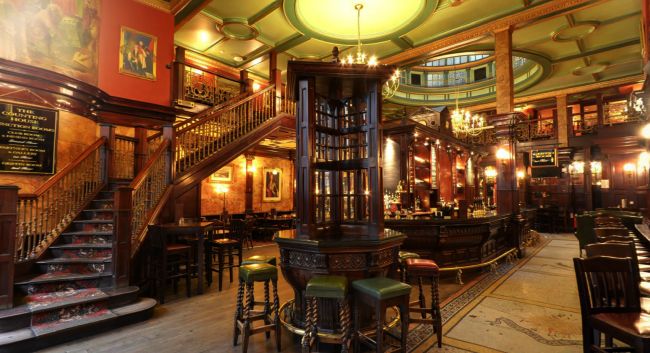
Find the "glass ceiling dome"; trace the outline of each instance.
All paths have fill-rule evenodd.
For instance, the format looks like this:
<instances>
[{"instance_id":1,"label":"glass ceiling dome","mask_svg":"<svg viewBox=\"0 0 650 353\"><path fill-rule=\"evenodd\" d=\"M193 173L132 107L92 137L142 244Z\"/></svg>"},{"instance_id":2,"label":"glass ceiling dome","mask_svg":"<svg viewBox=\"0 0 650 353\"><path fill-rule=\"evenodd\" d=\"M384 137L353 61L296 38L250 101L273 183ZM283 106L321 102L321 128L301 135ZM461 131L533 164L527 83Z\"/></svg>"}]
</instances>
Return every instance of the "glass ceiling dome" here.
<instances>
[{"instance_id":1,"label":"glass ceiling dome","mask_svg":"<svg viewBox=\"0 0 650 353\"><path fill-rule=\"evenodd\" d=\"M478 52L465 52L433 57L413 66L403 69L400 88L389 101L405 105L427 105L431 106L448 105L454 105L457 96L460 104L475 104L487 102L496 98L496 65L493 51L480 51ZM515 89L515 93L531 87L550 73L550 61L543 57L525 52L514 52L512 60Z\"/></svg>"}]
</instances>

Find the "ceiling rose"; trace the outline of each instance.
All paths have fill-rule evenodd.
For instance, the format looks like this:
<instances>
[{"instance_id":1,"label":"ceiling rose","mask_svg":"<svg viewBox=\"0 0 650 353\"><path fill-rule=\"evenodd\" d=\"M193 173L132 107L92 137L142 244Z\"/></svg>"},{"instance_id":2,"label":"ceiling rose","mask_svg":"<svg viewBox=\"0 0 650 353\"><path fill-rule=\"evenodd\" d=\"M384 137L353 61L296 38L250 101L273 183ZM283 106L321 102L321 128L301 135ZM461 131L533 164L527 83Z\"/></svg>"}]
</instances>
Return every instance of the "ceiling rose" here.
<instances>
[{"instance_id":1,"label":"ceiling rose","mask_svg":"<svg viewBox=\"0 0 650 353\"><path fill-rule=\"evenodd\" d=\"M574 74L572 75L580 76L600 73L607 69L609 64L605 63L595 63L597 64L593 64L586 66L582 66L574 69L572 73Z\"/></svg>"},{"instance_id":2,"label":"ceiling rose","mask_svg":"<svg viewBox=\"0 0 650 353\"><path fill-rule=\"evenodd\" d=\"M582 22L577 22L570 26L564 26L559 28L551 35L553 40L557 42L564 42L578 40L583 38L590 34L597 29L600 23L597 21L584 21Z\"/></svg>"},{"instance_id":3,"label":"ceiling rose","mask_svg":"<svg viewBox=\"0 0 650 353\"><path fill-rule=\"evenodd\" d=\"M248 40L256 38L259 34L258 30L254 27L248 24L246 19L234 18L225 18L222 24L218 25L220 30L227 38L239 40Z\"/></svg>"},{"instance_id":4,"label":"ceiling rose","mask_svg":"<svg viewBox=\"0 0 650 353\"><path fill-rule=\"evenodd\" d=\"M381 42L396 38L407 33L425 21L436 9L439 0L355 0L284 0L284 10L287 17L297 30L310 37L332 43L357 45L357 13L354 6L358 4L363 5L363 16L361 20L362 33L361 40L364 44Z\"/></svg>"}]
</instances>

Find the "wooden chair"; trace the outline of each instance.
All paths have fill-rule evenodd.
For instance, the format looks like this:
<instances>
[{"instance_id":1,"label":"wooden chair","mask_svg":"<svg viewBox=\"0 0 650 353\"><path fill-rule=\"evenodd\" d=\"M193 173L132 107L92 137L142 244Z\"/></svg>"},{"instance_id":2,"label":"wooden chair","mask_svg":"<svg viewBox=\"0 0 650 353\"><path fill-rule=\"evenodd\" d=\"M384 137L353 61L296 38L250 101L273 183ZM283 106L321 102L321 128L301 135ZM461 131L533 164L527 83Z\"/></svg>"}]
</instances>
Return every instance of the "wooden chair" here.
<instances>
[{"instance_id":1,"label":"wooden chair","mask_svg":"<svg viewBox=\"0 0 650 353\"><path fill-rule=\"evenodd\" d=\"M600 333L604 333L608 337L616 339L631 346L628 350L624 350L619 347L615 348L616 351L641 352L650 352L650 319L641 312L639 289L635 266L630 258L618 258L602 256L598 256L585 259L573 258L580 300L582 321L583 347L583 353L612 351L613 347L601 347ZM609 338L606 343L612 343Z\"/></svg>"},{"instance_id":2,"label":"wooden chair","mask_svg":"<svg viewBox=\"0 0 650 353\"><path fill-rule=\"evenodd\" d=\"M627 235L628 236L614 235L611 235L607 236L603 236L597 237L598 241L598 242L602 243L607 242L633 242L634 244L635 239L634 237Z\"/></svg>"},{"instance_id":3,"label":"wooden chair","mask_svg":"<svg viewBox=\"0 0 650 353\"><path fill-rule=\"evenodd\" d=\"M216 263L210 260L207 271L218 272L218 279L219 291L222 291L222 283L223 271L229 269L230 284L233 282L233 269L241 265L243 258L243 251L241 238L237 235L243 227L243 220L232 219L230 223L229 228L229 233L220 233L217 231L208 238L205 248L206 252L206 257L208 256L212 259L216 258ZM238 262L235 264L234 257L238 257Z\"/></svg>"},{"instance_id":4,"label":"wooden chair","mask_svg":"<svg viewBox=\"0 0 650 353\"><path fill-rule=\"evenodd\" d=\"M160 304L164 304L165 292L167 283L171 280L173 284L174 293L177 293L178 287L177 283L179 278L185 278L186 284L187 297L191 297L191 282L192 270L191 266L193 255L191 245L176 242L168 237L161 228L155 225L149 226L150 232L149 241L152 258L156 263L152 268L155 285L155 289Z\"/></svg>"},{"instance_id":5,"label":"wooden chair","mask_svg":"<svg viewBox=\"0 0 650 353\"><path fill-rule=\"evenodd\" d=\"M594 220L596 227L624 227L624 226L620 218L612 216L597 216Z\"/></svg>"},{"instance_id":6,"label":"wooden chair","mask_svg":"<svg viewBox=\"0 0 650 353\"><path fill-rule=\"evenodd\" d=\"M602 237L614 235L623 236L630 236L630 232L627 228L623 227L598 227L593 229L597 237Z\"/></svg>"}]
</instances>

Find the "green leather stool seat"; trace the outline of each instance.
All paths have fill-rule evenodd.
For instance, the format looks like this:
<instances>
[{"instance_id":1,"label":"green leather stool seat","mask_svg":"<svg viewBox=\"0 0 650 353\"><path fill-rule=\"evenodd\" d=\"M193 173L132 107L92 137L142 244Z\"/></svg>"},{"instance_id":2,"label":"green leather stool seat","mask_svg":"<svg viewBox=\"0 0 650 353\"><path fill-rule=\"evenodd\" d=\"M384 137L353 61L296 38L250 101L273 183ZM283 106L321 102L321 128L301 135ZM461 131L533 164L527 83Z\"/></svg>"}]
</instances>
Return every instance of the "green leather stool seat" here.
<instances>
[{"instance_id":1,"label":"green leather stool seat","mask_svg":"<svg viewBox=\"0 0 650 353\"><path fill-rule=\"evenodd\" d=\"M319 276L311 279L308 283L306 289L306 296L312 297L343 299L347 296L348 286L346 277L342 276Z\"/></svg>"},{"instance_id":2,"label":"green leather stool seat","mask_svg":"<svg viewBox=\"0 0 650 353\"><path fill-rule=\"evenodd\" d=\"M276 264L276 258L273 256L254 255L247 258L242 261L241 265L245 265L254 264L264 263L269 264L275 266Z\"/></svg>"},{"instance_id":3,"label":"green leather stool seat","mask_svg":"<svg viewBox=\"0 0 650 353\"><path fill-rule=\"evenodd\" d=\"M277 269L275 266L264 263L259 264L251 264L239 267L239 276L240 280L248 283L258 281L277 280Z\"/></svg>"},{"instance_id":4,"label":"green leather stool seat","mask_svg":"<svg viewBox=\"0 0 650 353\"><path fill-rule=\"evenodd\" d=\"M420 255L416 253L412 252L404 251L399 251L398 255L400 260L401 261L405 261L406 259L415 258L420 258Z\"/></svg>"},{"instance_id":5,"label":"green leather stool seat","mask_svg":"<svg viewBox=\"0 0 650 353\"><path fill-rule=\"evenodd\" d=\"M411 286L402 282L384 277L374 277L376 278L371 278L359 280L352 282L353 288L374 298L380 300L388 299L404 295L410 294Z\"/></svg>"}]
</instances>

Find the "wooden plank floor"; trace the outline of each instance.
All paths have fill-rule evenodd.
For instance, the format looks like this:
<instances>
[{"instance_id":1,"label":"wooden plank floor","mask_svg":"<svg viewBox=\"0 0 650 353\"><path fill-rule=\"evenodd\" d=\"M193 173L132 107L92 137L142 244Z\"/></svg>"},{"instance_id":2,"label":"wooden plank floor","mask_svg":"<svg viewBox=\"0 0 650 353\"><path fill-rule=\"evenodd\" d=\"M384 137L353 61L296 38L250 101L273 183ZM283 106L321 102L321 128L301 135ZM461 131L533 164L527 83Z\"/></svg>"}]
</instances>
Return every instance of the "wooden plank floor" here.
<instances>
[{"instance_id":1,"label":"wooden plank floor","mask_svg":"<svg viewBox=\"0 0 650 353\"><path fill-rule=\"evenodd\" d=\"M234 312L236 302L237 278L230 285L227 274L223 290L219 293L216 282L202 295L185 298L183 287L179 288L179 294L175 296L171 294L167 296L165 305L158 306L152 319L50 348L40 351L44 353L65 352L77 353L86 352L98 353L103 352L118 352L122 353L139 352L171 353L182 352L216 352L220 353L241 352L241 337L239 346L233 347L232 343ZM273 338L266 340L263 334L252 336L249 342L249 352L255 353L264 352L275 352L275 342ZM299 339L284 329L282 335L282 352L287 353L300 352ZM253 255L271 255L279 258L278 249L275 244L263 245L244 252L245 257ZM293 291L280 274L278 295L281 303L293 298ZM440 289L443 299L460 289L460 285L455 284L452 278L443 279ZM263 298L262 286L256 286L256 298ZM473 275L467 274L464 280L469 281ZM412 296L417 297L417 291L414 290Z\"/></svg>"}]
</instances>

